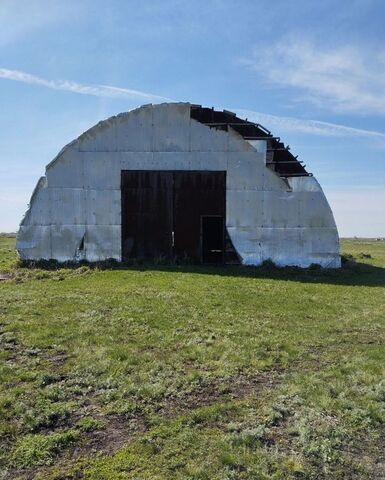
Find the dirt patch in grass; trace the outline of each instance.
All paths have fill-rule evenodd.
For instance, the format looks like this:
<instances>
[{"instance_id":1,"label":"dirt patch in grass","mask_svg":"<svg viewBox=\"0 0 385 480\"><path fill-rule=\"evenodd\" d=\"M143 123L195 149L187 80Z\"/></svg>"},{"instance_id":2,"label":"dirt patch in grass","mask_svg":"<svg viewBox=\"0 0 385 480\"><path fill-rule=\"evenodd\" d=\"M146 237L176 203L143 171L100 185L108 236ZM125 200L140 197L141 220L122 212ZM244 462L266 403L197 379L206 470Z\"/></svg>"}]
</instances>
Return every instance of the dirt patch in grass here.
<instances>
[{"instance_id":1,"label":"dirt patch in grass","mask_svg":"<svg viewBox=\"0 0 385 480\"><path fill-rule=\"evenodd\" d=\"M143 415L137 415L132 418L128 418L123 415L110 414L106 415L97 414L92 417L93 422L99 422L100 425L90 431L84 431L80 424L76 425L75 421L76 417L71 418L72 430L82 431L82 437L80 441L58 453L55 462L56 464L60 459L71 463L81 457L87 457L99 455L111 455L122 447L132 438L136 435L145 432L147 428ZM38 474L43 478L50 473L50 468L45 466L31 467L33 468L22 469L11 468L5 473L3 478L6 480L16 479L31 480ZM81 475L75 478L82 478ZM68 478L64 476L59 478Z\"/></svg>"},{"instance_id":2,"label":"dirt patch in grass","mask_svg":"<svg viewBox=\"0 0 385 480\"><path fill-rule=\"evenodd\" d=\"M217 378L201 384L189 391L181 394L167 397L156 411L157 416L167 419L171 419L200 408L234 400L242 400L256 395L264 389L276 388L281 382L282 372L273 370L255 375L240 374L226 379ZM92 403L88 406L87 413L93 418L102 420L106 424L103 428L86 433L84 440L70 451L72 459L82 455L102 452L108 455L114 453L132 438L147 431L148 427L145 416L140 410L133 412L128 416L120 414L102 414L98 408Z\"/></svg>"},{"instance_id":3,"label":"dirt patch in grass","mask_svg":"<svg viewBox=\"0 0 385 480\"><path fill-rule=\"evenodd\" d=\"M136 415L132 418L128 418L122 415L111 414L101 417L105 423L104 428L87 433L84 443L75 447L71 453L73 458L86 454L99 454L101 453L109 455L120 449L128 440L138 434L146 431L147 427L143 415Z\"/></svg>"},{"instance_id":4,"label":"dirt patch in grass","mask_svg":"<svg viewBox=\"0 0 385 480\"><path fill-rule=\"evenodd\" d=\"M10 280L12 277L12 275L8 273L0 273L0 281Z\"/></svg>"},{"instance_id":5,"label":"dirt patch in grass","mask_svg":"<svg viewBox=\"0 0 385 480\"><path fill-rule=\"evenodd\" d=\"M63 351L59 352L57 352L54 354L48 356L48 360L54 365L56 366L60 366L64 364L68 357L68 355Z\"/></svg>"},{"instance_id":6,"label":"dirt patch in grass","mask_svg":"<svg viewBox=\"0 0 385 480\"><path fill-rule=\"evenodd\" d=\"M0 324L0 348L8 353L6 360L7 365L23 365L35 360L39 362L47 360L56 373L56 368L59 368L64 364L68 357L67 353L65 351L51 350L55 347L43 348L27 347L20 342L14 332L4 330L5 324ZM51 375L53 380L50 383L61 381L65 376Z\"/></svg>"},{"instance_id":7,"label":"dirt patch in grass","mask_svg":"<svg viewBox=\"0 0 385 480\"><path fill-rule=\"evenodd\" d=\"M173 396L167 397L162 406L157 413L168 418L172 418L192 410L222 402L234 400L240 400L248 398L257 394L264 389L271 388L275 388L281 383L282 372L275 370L271 370L267 372L262 372L256 375L251 375L241 374L225 379L214 379L200 384L195 388L188 392Z\"/></svg>"}]
</instances>

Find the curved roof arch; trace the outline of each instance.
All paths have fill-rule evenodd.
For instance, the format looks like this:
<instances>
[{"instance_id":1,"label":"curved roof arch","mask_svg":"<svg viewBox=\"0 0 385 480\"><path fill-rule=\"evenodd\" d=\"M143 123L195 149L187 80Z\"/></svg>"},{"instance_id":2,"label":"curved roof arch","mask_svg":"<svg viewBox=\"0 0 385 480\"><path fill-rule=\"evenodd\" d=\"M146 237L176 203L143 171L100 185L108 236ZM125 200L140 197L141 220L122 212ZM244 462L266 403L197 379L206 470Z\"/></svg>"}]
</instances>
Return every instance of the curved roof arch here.
<instances>
[{"instance_id":1,"label":"curved roof arch","mask_svg":"<svg viewBox=\"0 0 385 480\"><path fill-rule=\"evenodd\" d=\"M239 118L235 113L227 110L220 111L199 105L186 103L190 106L190 114L191 118L211 128L227 131L230 127L243 137L246 141L261 140L266 140L267 144L266 164L268 168L275 172L282 177L299 176L312 176L305 170L305 165L292 154L289 146L285 146L279 137L274 136L268 129L261 125L248 120ZM151 104L146 104L129 111L117 114L99 122L88 129L72 141L65 145L49 164L45 167L48 169L52 167L67 150L88 135L91 135L97 131L111 125L116 121L128 116L134 112L141 109L156 106Z\"/></svg>"}]
</instances>

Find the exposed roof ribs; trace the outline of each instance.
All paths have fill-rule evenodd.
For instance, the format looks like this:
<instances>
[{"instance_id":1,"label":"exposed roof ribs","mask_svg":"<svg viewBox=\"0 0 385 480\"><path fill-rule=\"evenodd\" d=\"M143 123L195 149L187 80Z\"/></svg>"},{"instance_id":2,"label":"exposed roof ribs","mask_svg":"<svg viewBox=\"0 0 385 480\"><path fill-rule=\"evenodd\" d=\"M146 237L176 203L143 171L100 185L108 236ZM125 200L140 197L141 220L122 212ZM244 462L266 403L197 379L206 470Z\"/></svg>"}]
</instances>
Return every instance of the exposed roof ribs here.
<instances>
[{"instance_id":1,"label":"exposed roof ribs","mask_svg":"<svg viewBox=\"0 0 385 480\"><path fill-rule=\"evenodd\" d=\"M272 135L271 132L261 125L247 120L238 118L235 113L225 110L221 111L217 111L212 108L206 108L199 105L191 105L191 118L192 118L212 128L227 131L229 126L239 133L245 140L267 140L267 148L266 165L272 170L276 172L282 177L299 176L307 176L312 175L305 170L305 166L290 152L290 148L284 145L280 138Z\"/></svg>"}]
</instances>

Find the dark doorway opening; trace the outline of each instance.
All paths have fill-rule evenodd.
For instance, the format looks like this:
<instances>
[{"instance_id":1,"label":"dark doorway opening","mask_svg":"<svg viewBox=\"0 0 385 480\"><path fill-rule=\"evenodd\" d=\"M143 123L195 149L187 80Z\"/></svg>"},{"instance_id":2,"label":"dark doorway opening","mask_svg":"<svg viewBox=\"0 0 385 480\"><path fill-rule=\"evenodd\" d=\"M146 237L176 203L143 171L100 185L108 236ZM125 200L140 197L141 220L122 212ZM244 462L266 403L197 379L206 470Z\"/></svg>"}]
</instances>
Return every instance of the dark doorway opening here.
<instances>
[{"instance_id":1,"label":"dark doorway opening","mask_svg":"<svg viewBox=\"0 0 385 480\"><path fill-rule=\"evenodd\" d=\"M202 216L201 221L202 251L202 263L223 263L224 257L224 222L222 216Z\"/></svg>"},{"instance_id":2,"label":"dark doorway opening","mask_svg":"<svg viewBox=\"0 0 385 480\"><path fill-rule=\"evenodd\" d=\"M172 259L182 259L198 263L202 261L212 263L223 262L224 258L223 234L226 215L226 171L158 171L128 170L121 173L122 223L122 257L124 261L131 259L155 259L161 257ZM221 224L222 240L220 245L219 238L219 221ZM201 220L206 217L218 219L204 221L204 227ZM209 256L209 250L222 250L222 254L213 251ZM206 250L203 254L203 246Z\"/></svg>"}]
</instances>

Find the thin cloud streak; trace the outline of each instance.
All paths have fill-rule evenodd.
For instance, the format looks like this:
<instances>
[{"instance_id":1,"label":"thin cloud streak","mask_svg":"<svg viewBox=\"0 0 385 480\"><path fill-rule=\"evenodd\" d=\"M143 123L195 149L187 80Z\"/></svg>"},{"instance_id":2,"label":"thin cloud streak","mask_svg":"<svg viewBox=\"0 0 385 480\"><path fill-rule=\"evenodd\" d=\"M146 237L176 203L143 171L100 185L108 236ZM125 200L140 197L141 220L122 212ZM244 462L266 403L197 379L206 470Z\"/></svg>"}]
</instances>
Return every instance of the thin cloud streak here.
<instances>
[{"instance_id":1,"label":"thin cloud streak","mask_svg":"<svg viewBox=\"0 0 385 480\"><path fill-rule=\"evenodd\" d=\"M265 126L270 129L277 129L280 131L285 131L296 132L315 135L346 137L367 137L372 138L385 139L385 133L370 130L360 129L332 123L314 120L299 119L294 117L276 116L269 114L241 109L236 109L233 111L242 117L246 117L250 120Z\"/></svg>"},{"instance_id":2,"label":"thin cloud streak","mask_svg":"<svg viewBox=\"0 0 385 480\"><path fill-rule=\"evenodd\" d=\"M385 96L384 92L385 76L385 57L383 53L369 52L365 49L356 47L338 46L332 49L328 49L323 45L316 45L306 38L289 37L284 41L279 42L274 45L256 49L249 58L240 61L266 79L269 83L291 88L297 92L295 100L309 102L320 108L340 112L371 113L383 115L385 110Z\"/></svg>"},{"instance_id":3,"label":"thin cloud streak","mask_svg":"<svg viewBox=\"0 0 385 480\"><path fill-rule=\"evenodd\" d=\"M235 109L235 112L240 116L264 125L270 129L276 129L280 131L285 131L298 132L306 134L329 136L352 137L364 137L377 138L381 139L385 138L385 133L363 129L359 129L337 124L314 120L307 120L291 117L279 116L242 109ZM119 98L142 99L155 102L166 101L176 101L169 98L146 92L130 89L98 84L94 85L83 84L66 80L48 80L22 71L0 68L0 78L20 82L27 84L40 86L55 90L71 92L78 94L119 99Z\"/></svg>"},{"instance_id":4,"label":"thin cloud streak","mask_svg":"<svg viewBox=\"0 0 385 480\"><path fill-rule=\"evenodd\" d=\"M169 101L172 99L136 90L109 86L105 85L90 85L64 80L48 80L22 71L0 68L0 78L11 80L28 84L41 86L55 90L66 91L74 93L99 97L120 98L132 98L130 99L141 98L150 101Z\"/></svg>"}]
</instances>

